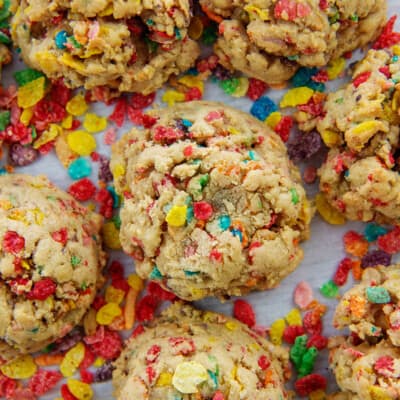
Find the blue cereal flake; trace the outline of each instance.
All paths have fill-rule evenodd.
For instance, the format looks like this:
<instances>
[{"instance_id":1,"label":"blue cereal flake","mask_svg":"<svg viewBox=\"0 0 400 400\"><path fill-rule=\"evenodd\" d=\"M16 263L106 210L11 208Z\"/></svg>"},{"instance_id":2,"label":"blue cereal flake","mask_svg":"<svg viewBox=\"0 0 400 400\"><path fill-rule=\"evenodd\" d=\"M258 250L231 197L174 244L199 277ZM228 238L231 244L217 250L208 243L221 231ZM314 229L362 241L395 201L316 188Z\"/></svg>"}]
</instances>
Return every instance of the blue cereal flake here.
<instances>
[{"instance_id":1,"label":"blue cereal flake","mask_svg":"<svg viewBox=\"0 0 400 400\"><path fill-rule=\"evenodd\" d=\"M366 294L369 302L376 304L386 304L390 302L391 300L390 294L386 288L379 286L371 286L366 288Z\"/></svg>"},{"instance_id":2,"label":"blue cereal flake","mask_svg":"<svg viewBox=\"0 0 400 400\"><path fill-rule=\"evenodd\" d=\"M92 171L92 166L89 160L85 158L79 157L70 164L68 168L68 173L71 178L71 179L76 180L82 179L82 178L90 176Z\"/></svg>"},{"instance_id":3,"label":"blue cereal flake","mask_svg":"<svg viewBox=\"0 0 400 400\"><path fill-rule=\"evenodd\" d=\"M229 216L230 215L221 215L219 218L219 224L220 228L224 231L228 229L230 229L229 228L231 224L231 220Z\"/></svg>"},{"instance_id":4,"label":"blue cereal flake","mask_svg":"<svg viewBox=\"0 0 400 400\"><path fill-rule=\"evenodd\" d=\"M273 100L266 96L263 96L254 102L250 110L250 113L255 117L262 121L264 121L271 113L276 111L279 109Z\"/></svg>"},{"instance_id":5,"label":"blue cereal flake","mask_svg":"<svg viewBox=\"0 0 400 400\"><path fill-rule=\"evenodd\" d=\"M113 209L119 208L121 201L120 197L116 192L114 187L112 186L108 186L107 189L108 191L111 195L113 199Z\"/></svg>"},{"instance_id":6,"label":"blue cereal flake","mask_svg":"<svg viewBox=\"0 0 400 400\"><path fill-rule=\"evenodd\" d=\"M58 49L65 49L68 37L68 33L64 30L62 30L57 33L55 37L55 42Z\"/></svg>"},{"instance_id":7,"label":"blue cereal flake","mask_svg":"<svg viewBox=\"0 0 400 400\"><path fill-rule=\"evenodd\" d=\"M311 78L318 74L319 70L315 67L311 68L301 67L296 73L293 77L291 81L293 87L300 87L305 86L310 88L315 91L319 91L321 92L325 91L325 84L320 82L316 82Z\"/></svg>"},{"instance_id":8,"label":"blue cereal flake","mask_svg":"<svg viewBox=\"0 0 400 400\"><path fill-rule=\"evenodd\" d=\"M387 233L388 231L387 229L383 227L376 224L371 223L366 226L364 233L365 239L369 242L373 242L377 240L379 236L381 236Z\"/></svg>"},{"instance_id":9,"label":"blue cereal flake","mask_svg":"<svg viewBox=\"0 0 400 400\"><path fill-rule=\"evenodd\" d=\"M157 267L156 264L150 274L149 278L153 280L161 280L163 277L161 273Z\"/></svg>"},{"instance_id":10,"label":"blue cereal flake","mask_svg":"<svg viewBox=\"0 0 400 400\"><path fill-rule=\"evenodd\" d=\"M190 277L195 276L200 274L200 272L198 271L194 271L184 270L184 272L185 276Z\"/></svg>"}]
</instances>

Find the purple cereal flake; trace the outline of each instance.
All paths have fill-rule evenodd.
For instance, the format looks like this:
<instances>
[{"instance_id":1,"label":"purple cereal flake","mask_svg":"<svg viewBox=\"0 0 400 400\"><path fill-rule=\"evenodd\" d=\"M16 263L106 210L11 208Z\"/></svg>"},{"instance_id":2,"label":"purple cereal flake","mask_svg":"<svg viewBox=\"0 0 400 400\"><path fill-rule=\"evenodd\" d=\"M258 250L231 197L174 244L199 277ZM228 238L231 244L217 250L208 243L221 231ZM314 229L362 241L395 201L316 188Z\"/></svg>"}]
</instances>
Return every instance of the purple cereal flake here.
<instances>
[{"instance_id":1,"label":"purple cereal flake","mask_svg":"<svg viewBox=\"0 0 400 400\"><path fill-rule=\"evenodd\" d=\"M379 265L389 266L391 263L391 255L381 250L373 250L364 255L361 261L361 266L362 268L373 267Z\"/></svg>"},{"instance_id":2,"label":"purple cereal flake","mask_svg":"<svg viewBox=\"0 0 400 400\"><path fill-rule=\"evenodd\" d=\"M221 80L229 79L232 78L233 74L227 69L220 65L219 63L213 71L213 76L218 79Z\"/></svg>"},{"instance_id":3,"label":"purple cereal flake","mask_svg":"<svg viewBox=\"0 0 400 400\"><path fill-rule=\"evenodd\" d=\"M98 369L96 371L94 375L94 382L101 382L109 380L112 378L112 373L115 368L112 364L111 362L106 362Z\"/></svg>"},{"instance_id":4,"label":"purple cereal flake","mask_svg":"<svg viewBox=\"0 0 400 400\"><path fill-rule=\"evenodd\" d=\"M108 182L112 181L113 177L109 166L110 162L109 158L103 155L100 155L98 161L99 163L98 178L104 182Z\"/></svg>"},{"instance_id":5,"label":"purple cereal flake","mask_svg":"<svg viewBox=\"0 0 400 400\"><path fill-rule=\"evenodd\" d=\"M313 132L298 135L294 141L288 144L288 152L289 156L294 162L298 162L309 158L319 151L322 146L322 141L320 135L315 131L311 131Z\"/></svg>"},{"instance_id":6,"label":"purple cereal flake","mask_svg":"<svg viewBox=\"0 0 400 400\"><path fill-rule=\"evenodd\" d=\"M25 146L18 143L13 143L9 149L9 154L10 164L14 166L25 166L30 164L35 161L39 154L39 152L35 149L30 146Z\"/></svg>"}]
</instances>

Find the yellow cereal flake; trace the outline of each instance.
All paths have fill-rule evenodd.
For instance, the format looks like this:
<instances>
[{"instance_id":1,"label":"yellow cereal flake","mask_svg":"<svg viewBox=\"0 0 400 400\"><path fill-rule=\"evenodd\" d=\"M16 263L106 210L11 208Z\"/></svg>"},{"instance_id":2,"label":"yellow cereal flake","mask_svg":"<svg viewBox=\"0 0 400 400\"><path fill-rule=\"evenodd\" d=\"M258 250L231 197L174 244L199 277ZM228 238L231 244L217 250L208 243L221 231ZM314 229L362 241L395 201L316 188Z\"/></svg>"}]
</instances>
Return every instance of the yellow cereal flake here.
<instances>
[{"instance_id":1,"label":"yellow cereal flake","mask_svg":"<svg viewBox=\"0 0 400 400\"><path fill-rule=\"evenodd\" d=\"M24 355L0 367L0 371L6 376L13 379L25 379L29 378L35 374L37 367L31 355Z\"/></svg>"},{"instance_id":2,"label":"yellow cereal flake","mask_svg":"<svg viewBox=\"0 0 400 400\"><path fill-rule=\"evenodd\" d=\"M89 132L93 133L103 131L107 126L107 119L104 117L98 116L95 114L91 113L87 113L85 116L83 123L83 127Z\"/></svg>"},{"instance_id":3,"label":"yellow cereal flake","mask_svg":"<svg viewBox=\"0 0 400 400\"><path fill-rule=\"evenodd\" d=\"M346 63L345 59L342 57L336 59L329 62L327 69L328 76L329 80L331 80L335 79L341 74L345 67Z\"/></svg>"},{"instance_id":4,"label":"yellow cereal flake","mask_svg":"<svg viewBox=\"0 0 400 400\"><path fill-rule=\"evenodd\" d=\"M83 343L79 342L66 353L60 365L60 370L64 377L70 377L75 373L83 359L85 354L85 348Z\"/></svg>"},{"instance_id":5,"label":"yellow cereal flake","mask_svg":"<svg viewBox=\"0 0 400 400\"><path fill-rule=\"evenodd\" d=\"M269 115L264 122L272 129L274 129L280 121L282 117L281 113L277 111L270 113Z\"/></svg>"},{"instance_id":6,"label":"yellow cereal flake","mask_svg":"<svg viewBox=\"0 0 400 400\"><path fill-rule=\"evenodd\" d=\"M119 305L115 303L108 303L104 305L103 305L98 311L96 315L96 320L98 324L103 325L107 325L111 324L114 319L122 314L122 311Z\"/></svg>"},{"instance_id":7,"label":"yellow cereal flake","mask_svg":"<svg viewBox=\"0 0 400 400\"><path fill-rule=\"evenodd\" d=\"M92 135L84 131L79 130L69 133L67 137L67 141L68 145L72 151L82 156L87 156L91 154L96 148L96 141Z\"/></svg>"},{"instance_id":8,"label":"yellow cereal flake","mask_svg":"<svg viewBox=\"0 0 400 400\"><path fill-rule=\"evenodd\" d=\"M107 303L112 303L121 304L124 299L125 295L125 291L121 289L118 289L111 285L106 288L105 295L105 299Z\"/></svg>"},{"instance_id":9,"label":"yellow cereal flake","mask_svg":"<svg viewBox=\"0 0 400 400\"><path fill-rule=\"evenodd\" d=\"M28 126L33 115L33 107L29 107L31 108L25 108L22 112L20 118L20 120L23 125Z\"/></svg>"},{"instance_id":10,"label":"yellow cereal flake","mask_svg":"<svg viewBox=\"0 0 400 400\"><path fill-rule=\"evenodd\" d=\"M73 120L73 116L70 114L69 114L62 120L61 124L62 128L66 129L70 129L72 126Z\"/></svg>"},{"instance_id":11,"label":"yellow cereal flake","mask_svg":"<svg viewBox=\"0 0 400 400\"><path fill-rule=\"evenodd\" d=\"M58 125L54 124L50 124L49 129L45 130L38 139L34 141L33 146L34 150L39 148L45 144L52 141L56 139L56 137L62 133L63 131L62 127Z\"/></svg>"},{"instance_id":12,"label":"yellow cereal flake","mask_svg":"<svg viewBox=\"0 0 400 400\"><path fill-rule=\"evenodd\" d=\"M282 337L286 326L285 319L281 318L276 320L271 324L269 334L271 342L275 344L276 345L281 345L282 343Z\"/></svg>"},{"instance_id":13,"label":"yellow cereal flake","mask_svg":"<svg viewBox=\"0 0 400 400\"><path fill-rule=\"evenodd\" d=\"M60 65L57 60L56 56L47 51L42 51L44 52L37 52L34 56L34 57L38 63L41 69L44 69L50 73L54 73L60 70Z\"/></svg>"},{"instance_id":14,"label":"yellow cereal flake","mask_svg":"<svg viewBox=\"0 0 400 400\"><path fill-rule=\"evenodd\" d=\"M387 394L387 393L384 389L379 387L380 386L370 386L368 389L370 395L372 400L392 400L393 398L391 395Z\"/></svg>"},{"instance_id":15,"label":"yellow cereal flake","mask_svg":"<svg viewBox=\"0 0 400 400\"><path fill-rule=\"evenodd\" d=\"M57 59L63 64L70 67L75 70L79 72L81 72L85 71L85 67L84 63L75 59L71 54L67 53L64 52L62 56Z\"/></svg>"},{"instance_id":16,"label":"yellow cereal flake","mask_svg":"<svg viewBox=\"0 0 400 400\"><path fill-rule=\"evenodd\" d=\"M156 382L156 386L159 387L163 387L167 386L167 387L171 386L172 380L172 374L171 374L167 372L162 372L159 376L158 380Z\"/></svg>"},{"instance_id":17,"label":"yellow cereal flake","mask_svg":"<svg viewBox=\"0 0 400 400\"><path fill-rule=\"evenodd\" d=\"M93 397L93 391L90 385L81 381L74 379L68 379L67 384L68 388L72 395L76 397L79 400L91 400Z\"/></svg>"},{"instance_id":18,"label":"yellow cereal flake","mask_svg":"<svg viewBox=\"0 0 400 400\"><path fill-rule=\"evenodd\" d=\"M70 99L66 105L66 111L73 116L78 116L82 115L87 111L88 107L88 106L84 97L83 94L80 93L76 95L71 99Z\"/></svg>"},{"instance_id":19,"label":"yellow cereal flake","mask_svg":"<svg viewBox=\"0 0 400 400\"><path fill-rule=\"evenodd\" d=\"M305 104L309 101L312 96L313 96L314 92L313 90L307 87L299 87L288 90L283 97L280 103L280 107L282 108L287 107L294 107L298 105Z\"/></svg>"},{"instance_id":20,"label":"yellow cereal flake","mask_svg":"<svg viewBox=\"0 0 400 400\"><path fill-rule=\"evenodd\" d=\"M139 292L142 290L143 290L144 284L142 279L136 274L132 274L128 276L127 282L129 286Z\"/></svg>"},{"instance_id":21,"label":"yellow cereal flake","mask_svg":"<svg viewBox=\"0 0 400 400\"><path fill-rule=\"evenodd\" d=\"M119 232L115 225L113 221L109 221L105 223L104 223L102 227L102 234L105 246L109 248L114 250L118 250L121 249L121 245L119 237Z\"/></svg>"},{"instance_id":22,"label":"yellow cereal flake","mask_svg":"<svg viewBox=\"0 0 400 400\"><path fill-rule=\"evenodd\" d=\"M199 389L198 390L198 385L199 385L208 379L208 374L206 368L201 364L195 361L190 361L186 362L183 362L177 365L174 374L172 378L172 385L180 392L186 394L197 393Z\"/></svg>"},{"instance_id":23,"label":"yellow cereal flake","mask_svg":"<svg viewBox=\"0 0 400 400\"><path fill-rule=\"evenodd\" d=\"M316 195L315 201L316 207L322 218L327 222L333 225L340 225L345 223L346 221L345 217L328 203L325 197L321 192Z\"/></svg>"},{"instance_id":24,"label":"yellow cereal flake","mask_svg":"<svg viewBox=\"0 0 400 400\"><path fill-rule=\"evenodd\" d=\"M321 134L321 137L324 142L328 147L332 147L336 145L341 143L342 141L341 137L338 133L331 130L325 130L319 134Z\"/></svg>"},{"instance_id":25,"label":"yellow cereal flake","mask_svg":"<svg viewBox=\"0 0 400 400\"><path fill-rule=\"evenodd\" d=\"M375 120L369 120L358 124L345 132L345 138L346 142L350 149L357 151L361 151L366 143L378 132L388 132L389 128L388 124L386 122Z\"/></svg>"},{"instance_id":26,"label":"yellow cereal flake","mask_svg":"<svg viewBox=\"0 0 400 400\"><path fill-rule=\"evenodd\" d=\"M241 97L245 96L248 90L249 86L249 79L246 77L242 77L238 78L239 82L238 86L232 94L233 97Z\"/></svg>"},{"instance_id":27,"label":"yellow cereal flake","mask_svg":"<svg viewBox=\"0 0 400 400\"><path fill-rule=\"evenodd\" d=\"M187 211L187 207L186 205L180 206L174 205L168 212L165 219L168 224L168 225L175 227L180 227L184 225L185 225L186 221Z\"/></svg>"},{"instance_id":28,"label":"yellow cereal flake","mask_svg":"<svg viewBox=\"0 0 400 400\"><path fill-rule=\"evenodd\" d=\"M28 83L23 86L19 87L17 94L17 102L19 107L24 108L28 108L32 107L40 101L44 97L45 93L45 77L42 76Z\"/></svg>"},{"instance_id":29,"label":"yellow cereal flake","mask_svg":"<svg viewBox=\"0 0 400 400\"><path fill-rule=\"evenodd\" d=\"M299 309L295 308L289 311L289 313L285 316L286 322L287 320L288 325L302 325L302 317Z\"/></svg>"},{"instance_id":30,"label":"yellow cereal flake","mask_svg":"<svg viewBox=\"0 0 400 400\"><path fill-rule=\"evenodd\" d=\"M172 106L177 102L183 102L185 101L185 97L184 93L179 92L174 90L166 90L162 97L162 101L163 101L169 105L167 106Z\"/></svg>"},{"instance_id":31,"label":"yellow cereal flake","mask_svg":"<svg viewBox=\"0 0 400 400\"><path fill-rule=\"evenodd\" d=\"M270 18L269 11L265 9L262 9L252 5L246 5L244 8L245 11L248 12L250 19L256 19L257 17L262 20L265 21L270 20Z\"/></svg>"},{"instance_id":32,"label":"yellow cereal flake","mask_svg":"<svg viewBox=\"0 0 400 400\"><path fill-rule=\"evenodd\" d=\"M202 80L195 76L191 75L185 75L179 79L178 78L178 82L190 88L194 87L198 88L203 94L204 88L204 83Z\"/></svg>"}]
</instances>

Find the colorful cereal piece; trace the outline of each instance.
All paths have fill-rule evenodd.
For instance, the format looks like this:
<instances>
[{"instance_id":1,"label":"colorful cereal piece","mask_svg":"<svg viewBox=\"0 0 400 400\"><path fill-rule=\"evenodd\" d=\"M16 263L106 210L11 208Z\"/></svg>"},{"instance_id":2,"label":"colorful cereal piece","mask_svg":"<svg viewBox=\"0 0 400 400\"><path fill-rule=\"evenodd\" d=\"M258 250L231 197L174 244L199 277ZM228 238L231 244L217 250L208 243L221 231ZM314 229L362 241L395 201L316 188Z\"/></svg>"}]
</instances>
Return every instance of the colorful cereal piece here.
<instances>
[{"instance_id":1,"label":"colorful cereal piece","mask_svg":"<svg viewBox=\"0 0 400 400\"><path fill-rule=\"evenodd\" d=\"M85 158L80 157L73 161L72 161L68 168L68 173L72 180L77 180L90 176L92 169L91 163Z\"/></svg>"},{"instance_id":2,"label":"colorful cereal piece","mask_svg":"<svg viewBox=\"0 0 400 400\"><path fill-rule=\"evenodd\" d=\"M24 355L0 367L0 371L9 378L16 379L26 379L31 377L36 373L37 367L31 355Z\"/></svg>"},{"instance_id":3,"label":"colorful cereal piece","mask_svg":"<svg viewBox=\"0 0 400 400\"><path fill-rule=\"evenodd\" d=\"M104 243L108 248L115 250L117 250L121 249L121 244L119 238L119 232L115 225L114 221L110 221L103 224L102 230Z\"/></svg>"},{"instance_id":4,"label":"colorful cereal piece","mask_svg":"<svg viewBox=\"0 0 400 400\"><path fill-rule=\"evenodd\" d=\"M75 379L68 379L67 384L68 388L72 395L76 397L79 400L89 400L93 398L93 391L89 384L80 381Z\"/></svg>"},{"instance_id":5,"label":"colorful cereal piece","mask_svg":"<svg viewBox=\"0 0 400 400\"><path fill-rule=\"evenodd\" d=\"M322 295L328 298L336 298L339 293L339 289L337 285L331 280L328 281L321 286L320 291Z\"/></svg>"},{"instance_id":6,"label":"colorful cereal piece","mask_svg":"<svg viewBox=\"0 0 400 400\"><path fill-rule=\"evenodd\" d=\"M327 222L334 225L340 225L345 223L346 221L345 217L328 203L324 195L319 192L316 196L315 201L317 209L322 218Z\"/></svg>"},{"instance_id":7,"label":"colorful cereal piece","mask_svg":"<svg viewBox=\"0 0 400 400\"><path fill-rule=\"evenodd\" d=\"M60 365L60 370L64 377L69 377L73 375L76 371L80 364L84 358L85 352L85 347L83 343L79 342L66 353Z\"/></svg>"},{"instance_id":8,"label":"colorful cereal piece","mask_svg":"<svg viewBox=\"0 0 400 400\"><path fill-rule=\"evenodd\" d=\"M185 394L198 393L198 385L207 380L208 379L208 375L207 371L202 364L195 361L181 362L176 368L174 374L172 378L172 383L175 388L180 392Z\"/></svg>"},{"instance_id":9,"label":"colorful cereal piece","mask_svg":"<svg viewBox=\"0 0 400 400\"><path fill-rule=\"evenodd\" d=\"M390 302L391 300L390 294L386 288L379 286L371 286L366 288L366 294L369 302L376 304L386 304Z\"/></svg>"},{"instance_id":10,"label":"colorful cereal piece","mask_svg":"<svg viewBox=\"0 0 400 400\"><path fill-rule=\"evenodd\" d=\"M17 94L17 98L18 106L22 108L28 108L33 106L39 102L44 97L45 93L45 77L41 77L30 82L19 88Z\"/></svg>"},{"instance_id":11,"label":"colorful cereal piece","mask_svg":"<svg viewBox=\"0 0 400 400\"><path fill-rule=\"evenodd\" d=\"M294 107L298 105L305 104L309 101L312 96L313 96L314 92L313 90L307 87L299 87L297 88L293 88L286 92L282 99L280 103L280 107L282 108L289 107Z\"/></svg>"},{"instance_id":12,"label":"colorful cereal piece","mask_svg":"<svg viewBox=\"0 0 400 400\"><path fill-rule=\"evenodd\" d=\"M304 310L310 304L313 299L313 294L311 286L306 282L302 281L297 284L297 285L294 292L294 301L296 305L300 307L300 309Z\"/></svg>"},{"instance_id":13,"label":"colorful cereal piece","mask_svg":"<svg viewBox=\"0 0 400 400\"><path fill-rule=\"evenodd\" d=\"M74 116L78 116L82 115L87 111L88 107L88 106L83 95L81 94L77 94L71 100L70 99L66 105L66 109L68 113Z\"/></svg>"},{"instance_id":14,"label":"colorful cereal piece","mask_svg":"<svg viewBox=\"0 0 400 400\"><path fill-rule=\"evenodd\" d=\"M84 118L83 125L83 126L88 132L93 133L99 132L104 130L107 126L107 119L104 117L102 117L92 113L87 113Z\"/></svg>"},{"instance_id":15,"label":"colorful cereal piece","mask_svg":"<svg viewBox=\"0 0 400 400\"><path fill-rule=\"evenodd\" d=\"M185 225L186 221L187 209L187 205L182 205L184 206L173 206L168 212L166 216L166 220L169 225L175 227L179 227Z\"/></svg>"},{"instance_id":16,"label":"colorful cereal piece","mask_svg":"<svg viewBox=\"0 0 400 400\"><path fill-rule=\"evenodd\" d=\"M96 315L96 320L98 324L103 325L107 325L111 324L114 319L122 314L122 311L118 304L114 303L107 303L99 309Z\"/></svg>"},{"instance_id":17,"label":"colorful cereal piece","mask_svg":"<svg viewBox=\"0 0 400 400\"><path fill-rule=\"evenodd\" d=\"M276 320L271 324L269 334L271 342L275 344L276 345L281 345L282 343L282 339L286 324L285 323L285 319L281 318Z\"/></svg>"},{"instance_id":18,"label":"colorful cereal piece","mask_svg":"<svg viewBox=\"0 0 400 400\"><path fill-rule=\"evenodd\" d=\"M302 317L300 311L296 308L291 309L289 312L285 317L286 321L287 321L288 325L302 325Z\"/></svg>"},{"instance_id":19,"label":"colorful cereal piece","mask_svg":"<svg viewBox=\"0 0 400 400\"><path fill-rule=\"evenodd\" d=\"M87 156L91 154L96 148L96 141L92 135L84 131L77 130L68 134L67 138L67 142L71 150L78 154L82 156Z\"/></svg>"}]
</instances>

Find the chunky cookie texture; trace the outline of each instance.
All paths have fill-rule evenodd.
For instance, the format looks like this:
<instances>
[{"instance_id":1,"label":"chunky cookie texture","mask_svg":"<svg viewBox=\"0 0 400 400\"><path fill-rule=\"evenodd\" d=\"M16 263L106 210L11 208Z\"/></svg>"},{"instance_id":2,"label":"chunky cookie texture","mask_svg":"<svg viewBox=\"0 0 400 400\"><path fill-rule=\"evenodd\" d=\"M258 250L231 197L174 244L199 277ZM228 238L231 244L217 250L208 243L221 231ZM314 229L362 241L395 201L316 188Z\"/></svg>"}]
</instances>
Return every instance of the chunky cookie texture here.
<instances>
[{"instance_id":1,"label":"chunky cookie texture","mask_svg":"<svg viewBox=\"0 0 400 400\"><path fill-rule=\"evenodd\" d=\"M28 65L42 71L52 79L63 78L67 85L73 87L83 86L87 89L103 86L121 91L141 92L147 94L159 88L173 74L179 74L192 66L199 53L198 44L187 37L187 29L191 19L191 2L182 0L168 1L148 1L144 2L133 0L71 1L57 0L49 1L13 0L14 16L12 20L12 32L14 44L20 47L22 57Z\"/></svg>"},{"instance_id":2,"label":"chunky cookie texture","mask_svg":"<svg viewBox=\"0 0 400 400\"><path fill-rule=\"evenodd\" d=\"M324 107L326 114L317 124L317 128L326 144L331 148L326 161L320 169L320 190L331 205L349 219L366 221L375 220L381 223L399 224L400 216L400 186L399 163L400 85L396 83L400 76L400 64L395 47L388 50L370 50L365 58L356 65L352 77L352 82L336 92L330 94Z\"/></svg>"},{"instance_id":3,"label":"chunky cookie texture","mask_svg":"<svg viewBox=\"0 0 400 400\"><path fill-rule=\"evenodd\" d=\"M362 281L344 294L335 312L333 323L336 328L340 329L349 328L352 333L350 337L338 337L331 340L330 364L339 386L343 393L342 399L395 399L400 397L400 326L399 292L400 288L400 265L394 265L387 267L379 266L375 268L367 268L363 274Z\"/></svg>"},{"instance_id":4,"label":"chunky cookie texture","mask_svg":"<svg viewBox=\"0 0 400 400\"><path fill-rule=\"evenodd\" d=\"M124 251L134 257L138 275L155 280L184 299L193 300L209 296L239 295L254 290L274 287L299 264L304 254L299 243L308 237L312 209L306 197L297 168L289 161L284 144L279 137L264 124L249 115L219 103L207 102L192 102L165 109L152 111L146 118L147 129L134 129L113 146L111 165L117 191L124 196L121 218L120 238Z\"/></svg>"},{"instance_id":5,"label":"chunky cookie texture","mask_svg":"<svg viewBox=\"0 0 400 400\"><path fill-rule=\"evenodd\" d=\"M299 66L318 67L326 65L329 61L366 44L377 37L386 19L386 0L355 1L345 0L322 1L316 0L267 0L263 1L215 0L200 0L203 10L219 22L219 37L215 46L215 51L221 64L227 68L238 70L273 85L282 84L291 77Z\"/></svg>"},{"instance_id":6,"label":"chunky cookie texture","mask_svg":"<svg viewBox=\"0 0 400 400\"><path fill-rule=\"evenodd\" d=\"M256 334L240 322L212 312L197 310L188 305L184 305L178 302L163 312L161 316L150 323L139 336L130 339L116 363L113 378L116 399L121 400L131 399L133 395L138 400L150 399L161 400L176 398L183 398L187 400L219 398L238 400L247 400L284 399L288 398L283 385L288 376L289 367L287 351L272 344Z\"/></svg>"},{"instance_id":7,"label":"chunky cookie texture","mask_svg":"<svg viewBox=\"0 0 400 400\"><path fill-rule=\"evenodd\" d=\"M102 220L100 216L90 211L75 201L71 196L55 187L44 177L36 177L15 174L0 176L0 358L1 362L8 361L22 354L38 351L55 340L67 334L73 327L79 323L95 297L96 290L103 282L101 271L105 263L105 255L102 250L99 233Z\"/></svg>"}]
</instances>

